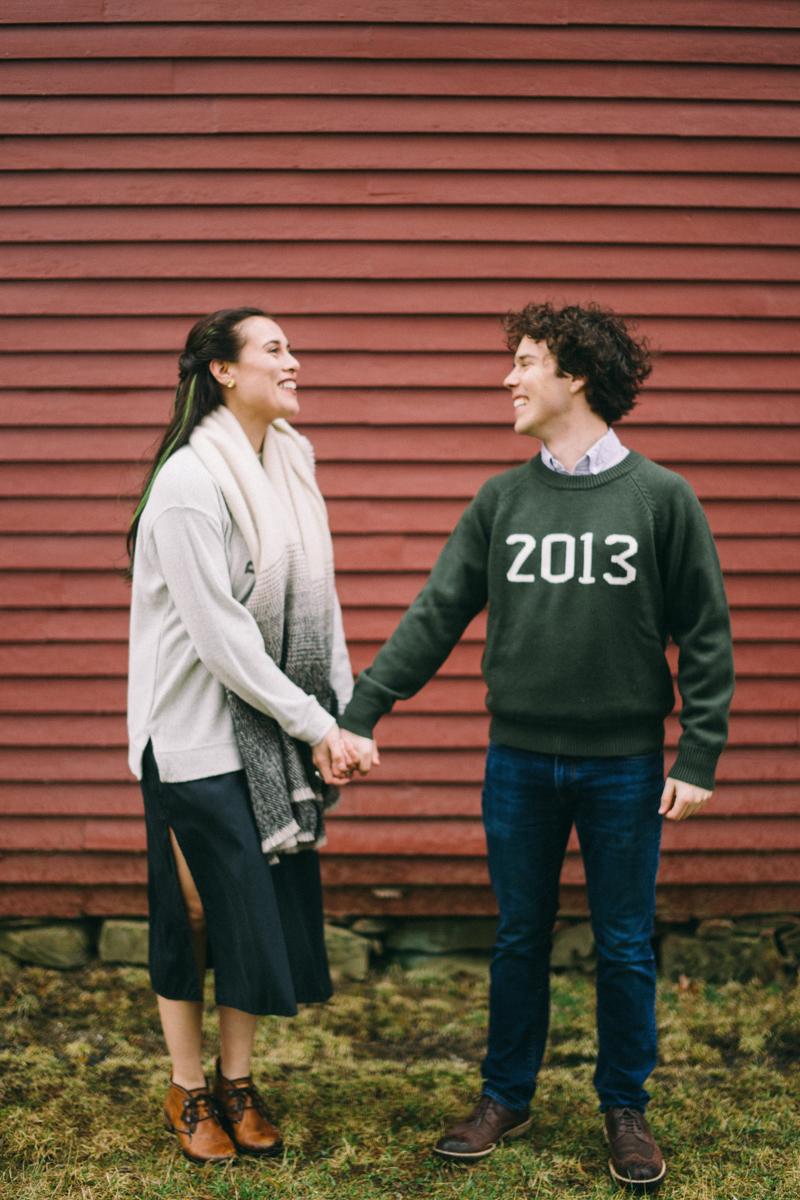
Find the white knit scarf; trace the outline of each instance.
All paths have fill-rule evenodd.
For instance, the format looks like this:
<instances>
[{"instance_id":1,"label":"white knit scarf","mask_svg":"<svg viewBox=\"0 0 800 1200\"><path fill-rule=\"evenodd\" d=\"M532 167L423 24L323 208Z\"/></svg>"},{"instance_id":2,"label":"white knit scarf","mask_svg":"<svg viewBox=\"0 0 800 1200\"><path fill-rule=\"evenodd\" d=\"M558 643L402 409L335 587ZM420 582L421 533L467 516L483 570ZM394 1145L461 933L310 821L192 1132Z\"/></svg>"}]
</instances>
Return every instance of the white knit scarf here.
<instances>
[{"instance_id":1,"label":"white knit scarf","mask_svg":"<svg viewBox=\"0 0 800 1200\"><path fill-rule=\"evenodd\" d=\"M267 431L261 458L255 453L240 423L224 405L205 417L190 437L190 445L221 488L226 503L247 544L257 577L246 606L256 620L267 652L292 682L316 698L327 711L333 711L333 692L330 681L335 597L332 546L325 503L315 481L312 445L281 418L272 422ZM312 765L310 746L288 736L276 721L226 690L240 753L244 764L263 851L273 855L324 845L323 811L335 804L339 791L325 784Z\"/></svg>"}]
</instances>

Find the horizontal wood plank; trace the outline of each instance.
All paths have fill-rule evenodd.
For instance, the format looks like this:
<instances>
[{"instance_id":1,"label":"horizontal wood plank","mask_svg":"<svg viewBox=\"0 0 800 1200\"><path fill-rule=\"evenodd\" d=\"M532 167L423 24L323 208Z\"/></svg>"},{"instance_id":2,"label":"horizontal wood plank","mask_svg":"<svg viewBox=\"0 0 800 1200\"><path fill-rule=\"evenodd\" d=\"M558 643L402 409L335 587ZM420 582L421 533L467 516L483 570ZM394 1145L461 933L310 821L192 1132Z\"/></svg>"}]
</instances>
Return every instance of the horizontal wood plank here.
<instances>
[{"instance_id":1,"label":"horizontal wood plank","mask_svg":"<svg viewBox=\"0 0 800 1200\"><path fill-rule=\"evenodd\" d=\"M739 172L765 174L796 174L800 169L800 146L797 141L745 136L731 140L692 136L623 136L612 127L596 135L520 134L513 131L498 137L469 138L443 131L385 136L377 134L266 133L254 136L218 132L212 135L128 132L123 136L16 136L4 145L5 170L208 170L221 153L232 170L263 170L265 161L280 163L282 169L387 170L461 170L506 171L512 162L515 170L575 170L579 161L581 173L614 170L645 172Z\"/></svg>"},{"instance_id":2,"label":"horizontal wood plank","mask_svg":"<svg viewBox=\"0 0 800 1200\"><path fill-rule=\"evenodd\" d=\"M796 65L800 60L800 37L795 30L644 27L514 25L510 28L495 26L399 24L395 25L265 22L262 13L258 22L232 24L228 13L224 23L192 23L104 25L100 24L53 26L26 24L4 29L2 56L7 59L79 59L174 58L179 61L196 58L248 58L397 59L609 61L688 63L752 63Z\"/></svg>"},{"instance_id":3,"label":"horizontal wood plank","mask_svg":"<svg viewBox=\"0 0 800 1200\"><path fill-rule=\"evenodd\" d=\"M323 389L327 400L335 384L320 377L321 352L376 352L376 346L391 346L393 352L443 352L450 367L460 361L452 355L486 353L494 367L502 353L510 363L498 314L375 314L297 315L284 322L303 369L307 354L315 376L311 399ZM8 345L34 353L83 351L121 353L136 351L149 355L167 350L175 375L177 356L189 331L186 317L62 317L0 317L0 335ZM771 320L639 316L636 327L662 355L669 355L668 366L673 365L675 355L733 354L738 355L795 355L800 341L800 320L786 318ZM657 391L662 402L677 394L662 383L657 371L644 394L645 401ZM769 376L752 402L757 411L771 394ZM489 394L494 401L502 394L502 373L498 374ZM495 419L509 421L508 406L501 413L495 409ZM149 389L142 388L141 400L147 403ZM478 221L482 210L478 208L469 218ZM23 220L27 226L25 210L14 210ZM474 392L481 385L476 379L469 389ZM155 419L164 420L164 406ZM691 383L676 393L693 390ZM800 212L795 222L800 235ZM401 386L395 385L392 392L402 392ZM732 417L720 424L736 423ZM149 423L140 416L138 424ZM352 417L349 424L361 423Z\"/></svg>"},{"instance_id":4,"label":"horizontal wood plank","mask_svg":"<svg viewBox=\"0 0 800 1200\"><path fill-rule=\"evenodd\" d=\"M525 13L529 23L546 26L602 24L614 27L657 25L763 28L796 28L800 21L791 0L763 0L755 9L750 0L676 0L667 11L655 11L643 0L573 0L555 5L545 0L531 0ZM0 24L109 23L157 23L264 22L264 9L254 0L242 0L234 11L221 0L175 0L167 11L153 0L8 0ZM409 0L402 16L410 23L442 24L516 25L519 17L498 0L465 0L455 11L450 0ZM377 0L353 0L346 13L330 0L296 0L291 13L293 22L331 22L395 24L397 14Z\"/></svg>"},{"instance_id":5,"label":"horizontal wood plank","mask_svg":"<svg viewBox=\"0 0 800 1200\"><path fill-rule=\"evenodd\" d=\"M0 527L7 533L78 534L127 533L133 506L128 500L83 498L36 498L0 499ZM400 534L428 534L451 533L466 506L466 501L431 499L369 501L334 499L327 504L332 533L352 536L389 533ZM800 501L705 501L704 508L713 533L717 535L800 535Z\"/></svg>"},{"instance_id":6,"label":"horizontal wood plank","mask_svg":"<svg viewBox=\"0 0 800 1200\"><path fill-rule=\"evenodd\" d=\"M5 277L12 280L121 279L238 279L248 291L266 292L263 279L440 279L496 279L508 276L512 257L504 244L471 243L468 255L460 243L328 242L277 240L259 243L177 243L165 241L156 246L134 243L59 245L8 245L3 252ZM741 246L733 256L728 248L695 244L688 248L682 245L592 244L592 228L587 222L581 237L569 242L514 246L513 260L515 279L619 280L632 276L645 280L681 280L689 273L699 281L796 283L800 254L795 247ZM158 386L168 386L168 380L158 380Z\"/></svg>"},{"instance_id":7,"label":"horizontal wood plank","mask_svg":"<svg viewBox=\"0 0 800 1200\"><path fill-rule=\"evenodd\" d=\"M481 314L495 319L510 307L523 307L533 294L558 295L571 304L593 299L632 317L678 317L693 325L692 318L722 317L787 319L800 317L800 283L765 279L758 281L677 279L669 280L537 277L535 281L513 278L429 278L421 289L416 280L346 277L305 279L271 278L266 293L270 310L278 314L294 340L294 317L305 316L365 314L378 318L398 314L462 316ZM220 304L234 308L253 287L252 282L229 276L209 279L175 278L167 280L137 278L135 289L121 279L0 279L0 313L7 317L73 316L79 313L107 317L132 316L149 319L152 328L160 328L160 317L181 317L178 344L182 343L192 320ZM83 388L70 394L62 387L63 399L75 404L83 394L90 405L95 398ZM627 194L632 176L619 177L616 195ZM5 172L0 181L8 195L15 175ZM3 382L11 396L22 397L9 380ZM687 389L686 399L701 399L706 394ZM44 173L51 192L53 175L60 180L61 172ZM31 396L32 401L45 399L41 391ZM160 392L168 406L169 388ZM93 176L88 173L86 186L91 190ZM542 174L533 175L538 190ZM794 177L787 182L795 196ZM441 176L443 188L447 186L448 175ZM387 194L396 202L396 192Z\"/></svg>"},{"instance_id":8,"label":"horizontal wood plank","mask_svg":"<svg viewBox=\"0 0 800 1200\"><path fill-rule=\"evenodd\" d=\"M213 168L190 170L102 170L102 157L97 155L97 168L72 171L3 171L0 175L0 207L72 208L75 221L83 220L83 206L136 206L136 210L177 204L187 209L199 205L226 206L229 213L239 206L297 205L301 214L310 206L361 205L383 209L397 204L527 206L535 189L536 206L688 207L707 209L796 209L798 204L796 176L789 174L674 172L594 171L590 190L576 189L578 172L551 170L438 171L344 170L217 170Z\"/></svg>"},{"instance_id":9,"label":"horizontal wood plank","mask_svg":"<svg viewBox=\"0 0 800 1200\"><path fill-rule=\"evenodd\" d=\"M617 62L611 71L607 62L574 62L566 73L560 63L526 62L512 54L511 61L498 62L446 60L433 63L418 60L382 61L282 61L269 56L264 60L241 58L220 62L212 59L177 58L171 61L144 58L118 61L55 60L18 62L0 60L0 96L173 96L349 96L506 97L635 98L639 100L681 99L780 102L800 100L800 83L791 67L751 65Z\"/></svg>"}]
</instances>

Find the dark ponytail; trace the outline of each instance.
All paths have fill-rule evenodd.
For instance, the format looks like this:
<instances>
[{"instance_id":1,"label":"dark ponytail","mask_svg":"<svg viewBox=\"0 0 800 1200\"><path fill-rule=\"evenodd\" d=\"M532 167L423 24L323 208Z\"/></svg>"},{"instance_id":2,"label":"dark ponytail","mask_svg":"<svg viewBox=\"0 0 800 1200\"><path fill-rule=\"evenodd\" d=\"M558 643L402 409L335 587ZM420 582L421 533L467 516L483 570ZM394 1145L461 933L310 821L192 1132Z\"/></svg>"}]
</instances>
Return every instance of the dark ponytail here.
<instances>
[{"instance_id":1,"label":"dark ponytail","mask_svg":"<svg viewBox=\"0 0 800 1200\"><path fill-rule=\"evenodd\" d=\"M170 421L146 478L127 536L128 565L127 578L132 578L135 544L139 521L157 475L169 457L188 442L193 431L203 418L220 405L223 399L220 385L210 372L209 365L212 361L237 362L244 343L240 326L250 316L269 316L258 308L243 307L238 309L218 311L200 319L189 332L185 348L179 359L179 380Z\"/></svg>"}]
</instances>

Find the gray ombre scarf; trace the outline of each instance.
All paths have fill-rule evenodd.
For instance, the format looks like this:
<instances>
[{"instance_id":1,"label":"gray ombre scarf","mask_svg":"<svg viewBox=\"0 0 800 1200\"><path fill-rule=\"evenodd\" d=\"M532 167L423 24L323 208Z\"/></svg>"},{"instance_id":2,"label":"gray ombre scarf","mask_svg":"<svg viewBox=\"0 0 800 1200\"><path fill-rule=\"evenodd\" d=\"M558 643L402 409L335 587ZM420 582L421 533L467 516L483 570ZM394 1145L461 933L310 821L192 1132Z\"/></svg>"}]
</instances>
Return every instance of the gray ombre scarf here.
<instances>
[{"instance_id":1,"label":"gray ombre scarf","mask_svg":"<svg viewBox=\"0 0 800 1200\"><path fill-rule=\"evenodd\" d=\"M333 554L325 504L316 482L311 444L280 418L268 428L261 458L254 451L241 425L227 408L221 406L205 417L189 438L191 446L221 488L226 503L247 544L253 560L256 580L246 606L257 622L267 652L289 679L308 694L313 694L326 711L333 712L334 698L330 680L335 600ZM244 764L263 852L273 855L321 846L325 840L323 813L338 800L338 790L325 784L313 766L310 746L287 735L278 722L226 690L239 750Z\"/></svg>"}]
</instances>

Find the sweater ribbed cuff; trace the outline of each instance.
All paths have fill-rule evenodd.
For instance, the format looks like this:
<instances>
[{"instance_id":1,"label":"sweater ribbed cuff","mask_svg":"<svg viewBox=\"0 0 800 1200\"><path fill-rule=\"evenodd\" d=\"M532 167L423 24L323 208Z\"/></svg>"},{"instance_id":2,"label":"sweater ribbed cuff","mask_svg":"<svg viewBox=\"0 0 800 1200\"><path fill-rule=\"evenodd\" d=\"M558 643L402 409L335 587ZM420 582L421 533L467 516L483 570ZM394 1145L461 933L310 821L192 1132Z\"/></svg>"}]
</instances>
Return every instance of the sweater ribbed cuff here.
<instances>
[{"instance_id":1,"label":"sweater ribbed cuff","mask_svg":"<svg viewBox=\"0 0 800 1200\"><path fill-rule=\"evenodd\" d=\"M695 745L687 744L681 739L678 756L673 766L668 773L671 778L689 783L695 786L712 791L715 786L715 772L719 754Z\"/></svg>"},{"instance_id":2,"label":"sweater ribbed cuff","mask_svg":"<svg viewBox=\"0 0 800 1200\"><path fill-rule=\"evenodd\" d=\"M374 727L387 709L374 694L370 694L370 688L359 680L356 685L353 695L339 719L340 728L365 737L372 738Z\"/></svg>"}]
</instances>

